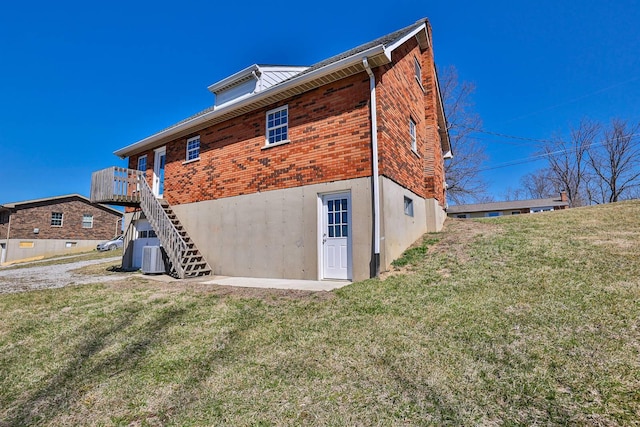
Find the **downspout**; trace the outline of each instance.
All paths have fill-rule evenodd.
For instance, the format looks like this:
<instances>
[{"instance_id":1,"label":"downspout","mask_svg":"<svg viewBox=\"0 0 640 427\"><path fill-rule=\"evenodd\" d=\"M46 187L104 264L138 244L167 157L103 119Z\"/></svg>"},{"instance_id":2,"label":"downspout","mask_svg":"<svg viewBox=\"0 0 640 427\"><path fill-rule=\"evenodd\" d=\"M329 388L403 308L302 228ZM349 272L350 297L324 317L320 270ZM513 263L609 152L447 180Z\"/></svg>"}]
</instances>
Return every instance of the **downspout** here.
<instances>
[{"instance_id":1,"label":"downspout","mask_svg":"<svg viewBox=\"0 0 640 427\"><path fill-rule=\"evenodd\" d=\"M370 104L371 116L372 170L373 204L374 228L374 262L375 276L379 278L380 270L380 200L379 180L378 157L377 118L376 85L375 76L369 65L367 57L363 58L363 65L370 79Z\"/></svg>"}]
</instances>

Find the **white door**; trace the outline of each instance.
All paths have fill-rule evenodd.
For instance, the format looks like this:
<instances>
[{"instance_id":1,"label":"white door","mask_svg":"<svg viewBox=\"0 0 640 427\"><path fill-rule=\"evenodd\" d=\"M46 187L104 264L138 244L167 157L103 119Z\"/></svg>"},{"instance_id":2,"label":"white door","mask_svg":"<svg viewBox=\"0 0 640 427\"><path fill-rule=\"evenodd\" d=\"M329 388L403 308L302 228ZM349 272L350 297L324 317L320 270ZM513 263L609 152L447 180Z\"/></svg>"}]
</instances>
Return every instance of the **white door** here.
<instances>
[{"instance_id":1,"label":"white door","mask_svg":"<svg viewBox=\"0 0 640 427\"><path fill-rule=\"evenodd\" d=\"M2 264L5 262L6 256L6 243L0 243L0 264Z\"/></svg>"},{"instance_id":2,"label":"white door","mask_svg":"<svg viewBox=\"0 0 640 427\"><path fill-rule=\"evenodd\" d=\"M331 194L322 196L322 251L323 257L322 264L323 278L328 279L351 279L351 202L349 193L341 193L339 194Z\"/></svg>"},{"instance_id":3,"label":"white door","mask_svg":"<svg viewBox=\"0 0 640 427\"><path fill-rule=\"evenodd\" d=\"M143 247L146 246L159 246L160 242L150 224L146 219L136 221L135 227L136 233L136 237L133 242L133 253L132 268L138 269L142 267Z\"/></svg>"},{"instance_id":4,"label":"white door","mask_svg":"<svg viewBox=\"0 0 640 427\"><path fill-rule=\"evenodd\" d=\"M157 198L163 198L164 186L164 181L166 161L166 147L162 147L155 150L154 161L153 191Z\"/></svg>"}]
</instances>

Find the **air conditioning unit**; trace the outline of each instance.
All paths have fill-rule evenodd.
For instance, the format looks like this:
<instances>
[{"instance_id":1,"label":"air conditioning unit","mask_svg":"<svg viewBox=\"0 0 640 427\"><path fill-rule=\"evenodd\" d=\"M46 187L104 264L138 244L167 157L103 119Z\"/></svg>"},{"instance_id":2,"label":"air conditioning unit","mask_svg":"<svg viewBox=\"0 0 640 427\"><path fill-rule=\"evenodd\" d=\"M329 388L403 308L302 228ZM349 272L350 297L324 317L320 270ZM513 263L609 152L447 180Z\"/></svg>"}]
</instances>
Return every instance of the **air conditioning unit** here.
<instances>
[{"instance_id":1,"label":"air conditioning unit","mask_svg":"<svg viewBox=\"0 0 640 427\"><path fill-rule=\"evenodd\" d=\"M166 271L163 258L162 253L160 246L143 246L142 268L142 272L146 274L165 273Z\"/></svg>"}]
</instances>

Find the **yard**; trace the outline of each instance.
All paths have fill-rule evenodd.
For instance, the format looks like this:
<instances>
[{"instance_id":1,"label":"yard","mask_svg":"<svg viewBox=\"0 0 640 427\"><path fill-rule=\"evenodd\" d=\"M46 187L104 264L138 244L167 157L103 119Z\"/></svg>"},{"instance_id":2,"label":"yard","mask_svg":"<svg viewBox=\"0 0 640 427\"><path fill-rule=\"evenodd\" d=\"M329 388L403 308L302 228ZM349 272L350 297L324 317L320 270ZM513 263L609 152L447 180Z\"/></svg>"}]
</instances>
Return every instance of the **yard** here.
<instances>
[{"instance_id":1,"label":"yard","mask_svg":"<svg viewBox=\"0 0 640 427\"><path fill-rule=\"evenodd\" d=\"M640 425L640 202L625 203L479 221L449 221L444 232L427 235L396 262L396 271L328 293L227 288L195 283L159 283L128 276L112 282L0 295L0 427L31 425L203 426L207 425Z\"/></svg>"}]
</instances>

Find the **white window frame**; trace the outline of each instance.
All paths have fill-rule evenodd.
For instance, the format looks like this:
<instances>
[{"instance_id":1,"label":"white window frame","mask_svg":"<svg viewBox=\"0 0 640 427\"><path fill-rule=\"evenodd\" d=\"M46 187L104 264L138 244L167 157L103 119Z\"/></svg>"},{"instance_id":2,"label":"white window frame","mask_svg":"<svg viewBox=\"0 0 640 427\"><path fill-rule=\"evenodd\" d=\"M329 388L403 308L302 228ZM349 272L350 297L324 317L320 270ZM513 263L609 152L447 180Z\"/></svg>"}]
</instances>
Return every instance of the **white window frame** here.
<instances>
[{"instance_id":1,"label":"white window frame","mask_svg":"<svg viewBox=\"0 0 640 427\"><path fill-rule=\"evenodd\" d=\"M410 116L409 125L409 132L411 140L411 149L415 152L417 152L417 125L415 121Z\"/></svg>"},{"instance_id":2,"label":"white window frame","mask_svg":"<svg viewBox=\"0 0 640 427\"><path fill-rule=\"evenodd\" d=\"M147 155L145 154L146 155L139 156L137 162L137 170L145 172L147 168Z\"/></svg>"},{"instance_id":3,"label":"white window frame","mask_svg":"<svg viewBox=\"0 0 640 427\"><path fill-rule=\"evenodd\" d=\"M413 199L410 198L406 196L404 196L404 211L405 215L412 217L414 217L414 212Z\"/></svg>"},{"instance_id":4,"label":"white window frame","mask_svg":"<svg viewBox=\"0 0 640 427\"><path fill-rule=\"evenodd\" d=\"M273 146L288 143L289 141L289 121L288 104L280 107L267 111L266 116L266 121L265 146ZM283 123L282 121L276 125L269 126L270 119L269 117L283 111L286 111L286 121ZM276 140L277 136L275 134L273 143L271 140L270 132L274 131L284 128L286 133L286 138L278 140Z\"/></svg>"},{"instance_id":5,"label":"white window frame","mask_svg":"<svg viewBox=\"0 0 640 427\"><path fill-rule=\"evenodd\" d=\"M94 218L92 214L83 214L82 223L82 228L89 229L93 228L94 220ZM88 221L87 219L88 217Z\"/></svg>"},{"instance_id":6,"label":"white window frame","mask_svg":"<svg viewBox=\"0 0 640 427\"><path fill-rule=\"evenodd\" d=\"M51 215L51 226L54 227L61 227L63 226L63 222L64 214L60 212L52 212ZM60 218L54 218L54 215L60 215ZM57 223L58 221L59 219L59 224L55 224L54 225L54 221Z\"/></svg>"},{"instance_id":7,"label":"white window frame","mask_svg":"<svg viewBox=\"0 0 640 427\"><path fill-rule=\"evenodd\" d=\"M418 58L414 56L414 75L420 87L423 89L422 78L422 67Z\"/></svg>"},{"instance_id":8,"label":"white window frame","mask_svg":"<svg viewBox=\"0 0 640 427\"><path fill-rule=\"evenodd\" d=\"M551 206L546 206L544 207L540 207L530 208L530 213L535 213L550 212L554 210L555 209Z\"/></svg>"},{"instance_id":9,"label":"white window frame","mask_svg":"<svg viewBox=\"0 0 640 427\"><path fill-rule=\"evenodd\" d=\"M200 135L198 135L187 139L186 147L186 162L193 161L200 159L200 148L201 146ZM191 142L192 143L194 142L197 141L197 145L190 147Z\"/></svg>"}]
</instances>

